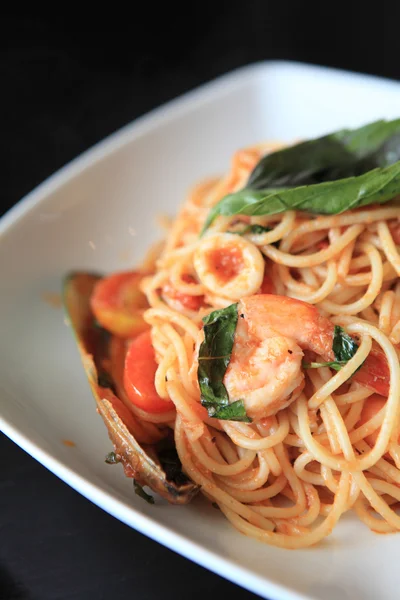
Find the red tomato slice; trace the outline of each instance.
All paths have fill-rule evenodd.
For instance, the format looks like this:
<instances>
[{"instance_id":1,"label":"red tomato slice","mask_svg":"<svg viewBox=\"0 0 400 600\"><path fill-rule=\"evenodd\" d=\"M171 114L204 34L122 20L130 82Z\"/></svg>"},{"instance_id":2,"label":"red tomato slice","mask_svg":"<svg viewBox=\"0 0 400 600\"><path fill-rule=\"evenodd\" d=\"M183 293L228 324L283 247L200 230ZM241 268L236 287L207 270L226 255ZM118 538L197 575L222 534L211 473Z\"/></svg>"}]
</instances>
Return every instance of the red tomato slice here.
<instances>
[{"instance_id":1,"label":"red tomato slice","mask_svg":"<svg viewBox=\"0 0 400 600\"><path fill-rule=\"evenodd\" d=\"M379 347L374 345L371 351L361 369L354 374L353 379L362 385L371 389L383 396L388 397L389 391L390 373L385 354Z\"/></svg>"},{"instance_id":2,"label":"red tomato slice","mask_svg":"<svg viewBox=\"0 0 400 600\"><path fill-rule=\"evenodd\" d=\"M150 413L162 413L170 411L174 408L174 404L170 401L163 400L157 393L155 388L154 379L157 367L154 350L152 345L150 332L146 331L133 340L129 347L125 360L124 377L124 386L127 396L134 405L143 410Z\"/></svg>"},{"instance_id":3,"label":"red tomato slice","mask_svg":"<svg viewBox=\"0 0 400 600\"><path fill-rule=\"evenodd\" d=\"M147 306L147 301L145 296L141 291L139 286L144 274L133 271L129 272L116 273L100 280L95 287L91 299L91 308L98 322L106 329L117 336L127 338L136 336L144 331L148 326L143 319L142 315L143 311Z\"/></svg>"}]
</instances>

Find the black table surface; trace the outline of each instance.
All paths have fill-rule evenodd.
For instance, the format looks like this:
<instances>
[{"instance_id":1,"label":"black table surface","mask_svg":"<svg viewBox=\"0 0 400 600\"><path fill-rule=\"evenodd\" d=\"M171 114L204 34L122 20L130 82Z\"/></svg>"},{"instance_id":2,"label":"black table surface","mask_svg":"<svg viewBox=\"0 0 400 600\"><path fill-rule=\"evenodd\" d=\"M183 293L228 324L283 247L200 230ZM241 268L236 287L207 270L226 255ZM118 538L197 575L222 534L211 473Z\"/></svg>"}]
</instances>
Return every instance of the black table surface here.
<instances>
[{"instance_id":1,"label":"black table surface","mask_svg":"<svg viewBox=\"0 0 400 600\"><path fill-rule=\"evenodd\" d=\"M283 58L335 66L399 79L398 42L399 3L379 2L379 12L362 10L362 3L349 4L346 14L327 8L324 2L308 12L301 1L274 3L256 0L248 3L207 3L173 13L169 2L164 9L152 5L135 7L133 17L111 9L103 14L96 7L96 15L71 14L67 11L45 15L7 12L0 21L0 108L2 161L1 212L5 211L58 168L104 137L148 110L233 68L259 60ZM253 595L179 556L122 524L79 495L0 433L0 600L83 600L139 598L150 599L225 597L232 599L251 599Z\"/></svg>"}]
</instances>

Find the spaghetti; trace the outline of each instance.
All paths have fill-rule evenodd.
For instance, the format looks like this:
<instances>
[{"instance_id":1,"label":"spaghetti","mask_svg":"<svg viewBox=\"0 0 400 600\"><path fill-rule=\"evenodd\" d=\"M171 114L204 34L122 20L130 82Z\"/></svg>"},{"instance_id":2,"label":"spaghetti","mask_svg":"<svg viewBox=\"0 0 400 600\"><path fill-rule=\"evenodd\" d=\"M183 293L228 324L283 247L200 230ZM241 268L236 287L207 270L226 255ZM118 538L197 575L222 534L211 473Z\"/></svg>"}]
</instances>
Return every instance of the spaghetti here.
<instances>
[{"instance_id":1,"label":"spaghetti","mask_svg":"<svg viewBox=\"0 0 400 600\"><path fill-rule=\"evenodd\" d=\"M143 316L150 329L156 364L153 382L158 398L166 404L162 411L150 411L131 405L147 437L156 439L161 425L173 428L177 451L185 472L238 530L261 541L284 548L308 547L327 537L343 514L351 510L373 531L384 533L400 530L400 517L395 510L400 498L400 353L400 264L399 245L400 206L394 202L368 206L331 216L317 216L294 210L263 216L219 216L203 236L199 236L210 209L223 197L242 188L261 157L280 146L272 143L243 150L235 154L231 171L225 178L205 181L193 189L175 221L169 224L165 242L147 262L141 288L149 304ZM238 307L237 322L231 356L223 380L231 402L242 402L249 421L216 418L202 405L198 377L200 348L204 340L203 320L216 310L223 310L235 303ZM343 331L357 342L356 351L337 371L333 369L332 332Z\"/></svg>"}]
</instances>

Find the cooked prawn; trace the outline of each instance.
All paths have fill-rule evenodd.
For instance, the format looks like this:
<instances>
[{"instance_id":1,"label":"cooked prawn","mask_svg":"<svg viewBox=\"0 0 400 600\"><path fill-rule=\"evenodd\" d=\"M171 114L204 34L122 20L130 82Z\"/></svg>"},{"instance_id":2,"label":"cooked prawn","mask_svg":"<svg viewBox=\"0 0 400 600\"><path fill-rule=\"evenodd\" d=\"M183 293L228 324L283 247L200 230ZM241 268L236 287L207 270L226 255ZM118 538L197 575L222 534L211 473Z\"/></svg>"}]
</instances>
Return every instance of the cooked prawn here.
<instances>
[{"instance_id":1,"label":"cooked prawn","mask_svg":"<svg viewBox=\"0 0 400 600\"><path fill-rule=\"evenodd\" d=\"M334 325L329 319L321 315L316 307L307 303L284 296L262 294L243 298L238 304L238 319L231 358L223 381L231 402L241 399L244 403L248 416L256 420L273 415L290 404L297 397L304 387L304 373L302 367L303 351L310 351L321 357L325 361L335 361L333 350ZM384 393L381 379L376 380L375 368L369 369L369 361L374 368L374 356L372 352L360 370L353 377L361 383L379 393ZM389 373L387 367L386 386L389 379Z\"/></svg>"},{"instance_id":2,"label":"cooked prawn","mask_svg":"<svg viewBox=\"0 0 400 600\"><path fill-rule=\"evenodd\" d=\"M304 350L310 350L319 355L332 355L333 326L329 320L321 316L315 307L306 303L286 297L264 294L242 299L238 304L238 320L230 363L224 378L224 383L231 401L243 399L248 416L256 420L269 416L286 407L297 397L304 387L304 375L301 365Z\"/></svg>"}]
</instances>

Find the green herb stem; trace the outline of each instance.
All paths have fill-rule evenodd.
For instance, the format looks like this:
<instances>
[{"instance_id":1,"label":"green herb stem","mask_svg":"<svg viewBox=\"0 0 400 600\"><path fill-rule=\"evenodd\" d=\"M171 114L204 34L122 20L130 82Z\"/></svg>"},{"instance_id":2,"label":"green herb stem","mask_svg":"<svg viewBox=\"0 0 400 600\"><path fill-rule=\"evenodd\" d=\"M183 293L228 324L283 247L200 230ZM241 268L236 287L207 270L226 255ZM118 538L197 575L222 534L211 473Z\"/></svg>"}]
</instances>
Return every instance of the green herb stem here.
<instances>
[{"instance_id":1,"label":"green herb stem","mask_svg":"<svg viewBox=\"0 0 400 600\"><path fill-rule=\"evenodd\" d=\"M136 496L137 495L143 499L148 503L150 504L154 504L155 502L154 497L147 493L139 483L134 479L133 478L133 483Z\"/></svg>"}]
</instances>

